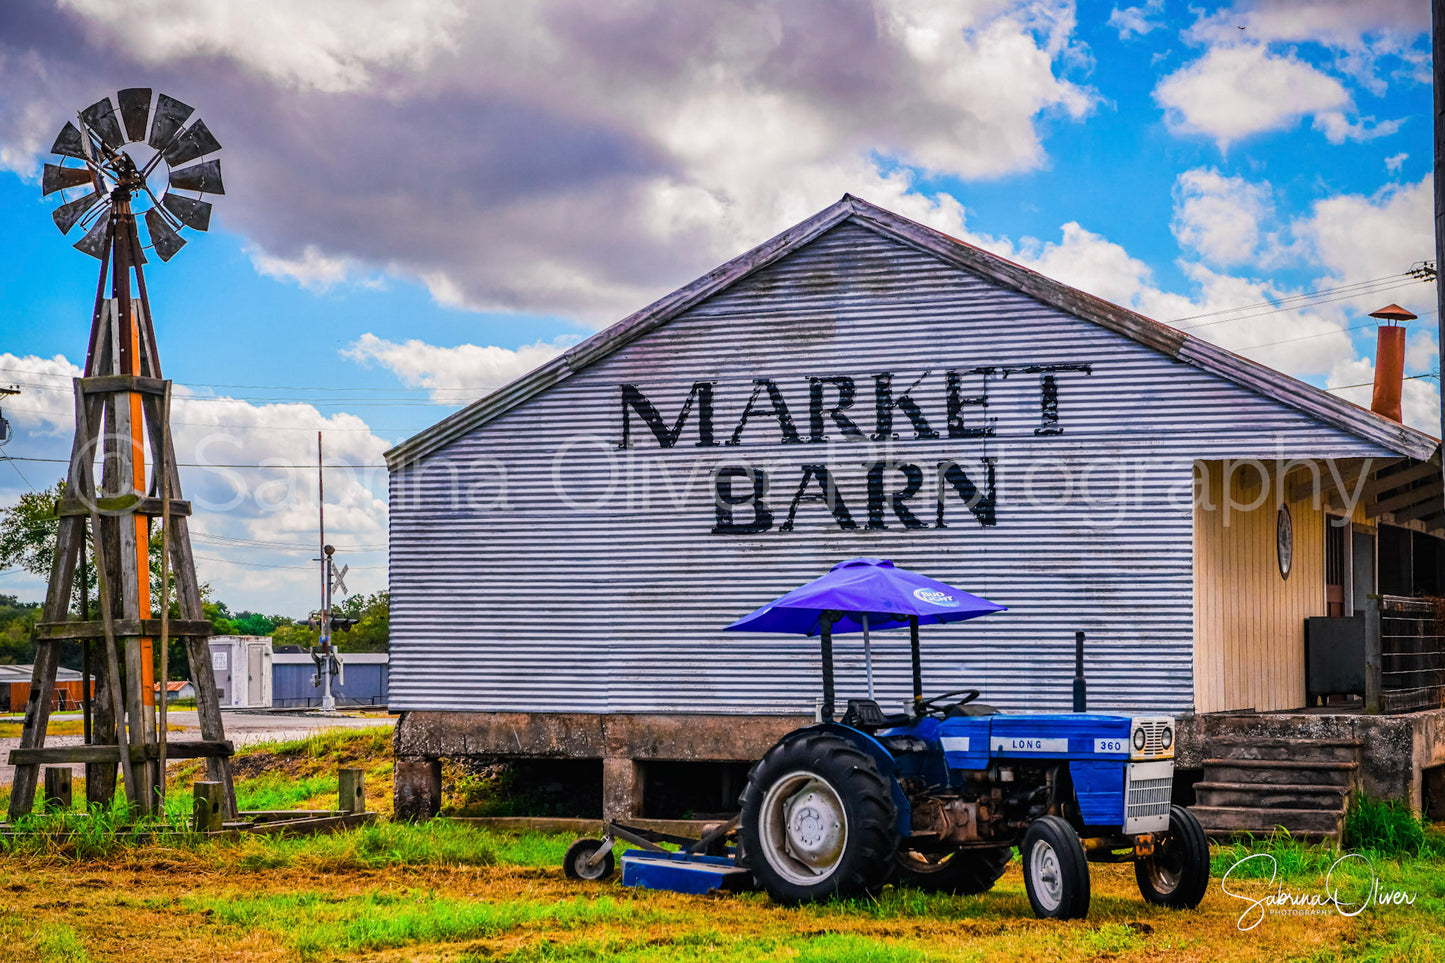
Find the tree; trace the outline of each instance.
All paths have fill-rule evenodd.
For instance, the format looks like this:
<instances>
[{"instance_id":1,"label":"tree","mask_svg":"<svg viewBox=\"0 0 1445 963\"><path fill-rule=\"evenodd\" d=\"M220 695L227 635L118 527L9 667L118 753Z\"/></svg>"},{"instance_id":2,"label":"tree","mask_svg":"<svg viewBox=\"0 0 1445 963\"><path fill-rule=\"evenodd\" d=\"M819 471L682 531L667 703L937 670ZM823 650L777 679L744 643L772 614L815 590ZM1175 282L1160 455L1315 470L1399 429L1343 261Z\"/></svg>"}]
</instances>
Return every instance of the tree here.
<instances>
[{"instance_id":1,"label":"tree","mask_svg":"<svg viewBox=\"0 0 1445 963\"><path fill-rule=\"evenodd\" d=\"M18 568L46 578L50 573L58 529L58 502L65 494L65 481L59 480L49 489L22 494L16 503L0 510L0 568ZM71 612L80 614L82 597L95 598L96 577L94 567L87 562L83 567L78 566L71 594Z\"/></svg>"},{"instance_id":2,"label":"tree","mask_svg":"<svg viewBox=\"0 0 1445 963\"><path fill-rule=\"evenodd\" d=\"M0 595L0 664L28 664L33 662L36 649L34 628L42 607L37 603L22 603L14 595Z\"/></svg>"},{"instance_id":3,"label":"tree","mask_svg":"<svg viewBox=\"0 0 1445 963\"><path fill-rule=\"evenodd\" d=\"M332 643L339 652L386 652L389 646L389 592L382 591L368 595L353 595L333 606L333 616L358 619L357 624L349 629L332 632ZM277 624L270 634L275 646L290 645L309 647L319 644L319 631L303 622L286 621Z\"/></svg>"}]
</instances>

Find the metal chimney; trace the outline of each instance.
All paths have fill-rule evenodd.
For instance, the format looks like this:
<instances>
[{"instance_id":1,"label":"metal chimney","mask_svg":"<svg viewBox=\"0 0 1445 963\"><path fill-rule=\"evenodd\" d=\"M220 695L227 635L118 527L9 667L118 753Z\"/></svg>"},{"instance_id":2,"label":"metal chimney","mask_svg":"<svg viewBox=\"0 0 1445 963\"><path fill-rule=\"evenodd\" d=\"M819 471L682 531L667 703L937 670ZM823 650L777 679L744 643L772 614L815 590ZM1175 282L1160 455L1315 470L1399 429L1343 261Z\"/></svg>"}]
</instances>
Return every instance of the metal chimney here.
<instances>
[{"instance_id":1,"label":"metal chimney","mask_svg":"<svg viewBox=\"0 0 1445 963\"><path fill-rule=\"evenodd\" d=\"M1377 335L1377 346L1373 392L1371 410L1398 423L1402 421L1401 401L1405 352L1405 322L1417 319L1416 315L1395 304L1390 304L1369 315L1381 322Z\"/></svg>"}]
</instances>

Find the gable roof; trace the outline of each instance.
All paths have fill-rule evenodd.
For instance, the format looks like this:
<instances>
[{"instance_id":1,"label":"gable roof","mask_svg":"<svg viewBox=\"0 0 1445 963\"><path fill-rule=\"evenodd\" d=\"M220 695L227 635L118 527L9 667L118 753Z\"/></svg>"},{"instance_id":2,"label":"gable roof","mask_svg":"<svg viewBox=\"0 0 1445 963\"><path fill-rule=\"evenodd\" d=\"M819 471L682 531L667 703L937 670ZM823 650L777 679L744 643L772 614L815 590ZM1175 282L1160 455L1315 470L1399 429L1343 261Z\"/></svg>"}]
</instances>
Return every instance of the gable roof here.
<instances>
[{"instance_id":1,"label":"gable roof","mask_svg":"<svg viewBox=\"0 0 1445 963\"><path fill-rule=\"evenodd\" d=\"M699 303L795 251L848 220L992 282L1099 325L1192 366L1220 376L1258 394L1301 411L1315 419L1406 457L1427 461L1439 445L1435 438L1336 397L1328 392L1140 314L1061 283L1015 263L850 195L840 201L569 349L552 360L411 437L384 454L392 472L424 458L662 326Z\"/></svg>"}]
</instances>

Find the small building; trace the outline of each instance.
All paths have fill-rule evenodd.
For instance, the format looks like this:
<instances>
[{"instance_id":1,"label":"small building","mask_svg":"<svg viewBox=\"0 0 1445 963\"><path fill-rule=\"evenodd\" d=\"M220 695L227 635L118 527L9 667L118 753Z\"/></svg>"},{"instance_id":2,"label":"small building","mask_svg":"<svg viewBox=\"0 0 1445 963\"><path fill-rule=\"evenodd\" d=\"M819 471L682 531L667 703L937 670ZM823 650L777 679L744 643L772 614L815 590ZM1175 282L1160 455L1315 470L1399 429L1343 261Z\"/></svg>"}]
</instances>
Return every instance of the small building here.
<instances>
[{"instance_id":1,"label":"small building","mask_svg":"<svg viewBox=\"0 0 1445 963\"><path fill-rule=\"evenodd\" d=\"M337 653L341 671L332 680L333 699L337 707L374 706L384 708L388 704L389 653ZM273 676L272 703L273 708L315 708L321 705L322 691L316 684L317 665L308 652L278 652L272 655Z\"/></svg>"},{"instance_id":2,"label":"small building","mask_svg":"<svg viewBox=\"0 0 1445 963\"><path fill-rule=\"evenodd\" d=\"M209 639L213 670L219 694L220 705L224 708L268 708L272 702L272 640L265 636L219 635Z\"/></svg>"},{"instance_id":3,"label":"small building","mask_svg":"<svg viewBox=\"0 0 1445 963\"><path fill-rule=\"evenodd\" d=\"M1445 516L1436 439L1236 354L849 196L390 450L391 709L403 712L396 731L398 813L436 807L440 757L487 756L566 762L578 779L600 781L607 815L661 815L652 790L698 791L675 809L717 810L747 766L781 734L811 719L820 693L816 640L726 633L723 626L851 556L885 557L1008 606L1007 614L924 631L924 683L929 692L973 688L1007 711L1069 708L1075 632L1084 631L1090 709L1216 719L1327 708L1311 687L1306 620L1364 618L1371 594L1445 594ZM1425 749L1382 764L1364 784L1419 800L1423 771L1445 763L1439 712L1409 729ZM898 705L911 692L907 651L880 633L873 650L879 702ZM840 697L862 694L862 648L851 635L836 643ZM1220 725L1181 726L1181 764L1200 768ZM1370 742L1365 719L1331 731L1355 749Z\"/></svg>"},{"instance_id":4,"label":"small building","mask_svg":"<svg viewBox=\"0 0 1445 963\"><path fill-rule=\"evenodd\" d=\"M188 680L173 680L166 683L166 699L168 703L180 700L194 700L196 696L196 691L193 684ZM155 684L158 692L160 688L160 683Z\"/></svg>"},{"instance_id":5,"label":"small building","mask_svg":"<svg viewBox=\"0 0 1445 963\"><path fill-rule=\"evenodd\" d=\"M24 711L29 697L34 669L33 665L0 664L0 709L16 712ZM55 682L52 698L52 711L78 711L82 708L83 678L81 672L58 666L56 673Z\"/></svg>"}]
</instances>

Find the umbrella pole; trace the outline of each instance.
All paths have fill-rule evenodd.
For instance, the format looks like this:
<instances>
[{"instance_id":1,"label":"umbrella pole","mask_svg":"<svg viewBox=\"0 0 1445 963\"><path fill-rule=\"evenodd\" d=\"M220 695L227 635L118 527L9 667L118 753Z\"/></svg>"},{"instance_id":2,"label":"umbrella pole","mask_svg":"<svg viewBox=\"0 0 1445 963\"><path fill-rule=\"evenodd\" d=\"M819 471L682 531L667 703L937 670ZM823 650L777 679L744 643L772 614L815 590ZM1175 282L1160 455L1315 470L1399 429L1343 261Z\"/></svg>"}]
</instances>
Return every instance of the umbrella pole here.
<instances>
[{"instance_id":1,"label":"umbrella pole","mask_svg":"<svg viewBox=\"0 0 1445 963\"><path fill-rule=\"evenodd\" d=\"M919 637L919 623L917 615L911 615L910 620L910 633L912 668L913 695L915 710L915 715L921 715L923 698L922 689L920 644Z\"/></svg>"},{"instance_id":2,"label":"umbrella pole","mask_svg":"<svg viewBox=\"0 0 1445 963\"><path fill-rule=\"evenodd\" d=\"M823 704L821 708L821 717L823 722L833 722L835 696L834 688L832 643L831 638L831 622L825 612L821 620L821 654L823 681Z\"/></svg>"},{"instance_id":3,"label":"umbrella pole","mask_svg":"<svg viewBox=\"0 0 1445 963\"><path fill-rule=\"evenodd\" d=\"M869 634L869 622L867 613L863 613L862 618L864 640L865 672L867 683L867 695L870 701L874 698L873 682L871 668L871 648Z\"/></svg>"}]
</instances>

